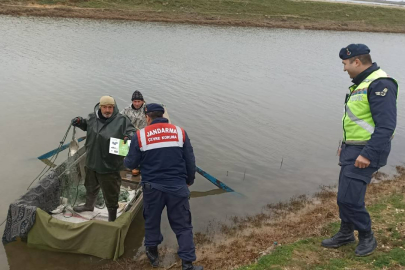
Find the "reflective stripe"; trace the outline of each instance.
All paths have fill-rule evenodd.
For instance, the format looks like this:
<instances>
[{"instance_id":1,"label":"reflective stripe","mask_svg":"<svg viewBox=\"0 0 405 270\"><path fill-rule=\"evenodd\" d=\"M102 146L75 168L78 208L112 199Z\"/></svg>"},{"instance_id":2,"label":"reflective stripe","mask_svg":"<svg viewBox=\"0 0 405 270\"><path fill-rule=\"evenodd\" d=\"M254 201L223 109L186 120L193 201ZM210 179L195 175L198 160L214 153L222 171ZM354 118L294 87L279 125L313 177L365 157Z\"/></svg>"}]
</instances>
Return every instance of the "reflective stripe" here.
<instances>
[{"instance_id":1,"label":"reflective stripe","mask_svg":"<svg viewBox=\"0 0 405 270\"><path fill-rule=\"evenodd\" d=\"M183 147L184 144L183 139L183 135L181 127L175 126L177 131L177 141L167 141L159 142L148 144L146 138L146 130L144 129L140 130L140 135L142 146L140 149L142 151L146 151L154 149L169 147Z\"/></svg>"},{"instance_id":2,"label":"reflective stripe","mask_svg":"<svg viewBox=\"0 0 405 270\"><path fill-rule=\"evenodd\" d=\"M141 139L142 147L140 147L140 148L142 152L143 147L147 145L146 140L146 138L145 129L141 129L143 130L140 130L140 135Z\"/></svg>"},{"instance_id":3,"label":"reflective stripe","mask_svg":"<svg viewBox=\"0 0 405 270\"><path fill-rule=\"evenodd\" d=\"M350 145L366 145L368 141L360 141L348 140L344 142L345 144Z\"/></svg>"},{"instance_id":4,"label":"reflective stripe","mask_svg":"<svg viewBox=\"0 0 405 270\"><path fill-rule=\"evenodd\" d=\"M342 142L348 145L365 145L369 142L368 141L352 140L349 140ZM390 139L390 142L394 137L394 135L392 135Z\"/></svg>"},{"instance_id":5,"label":"reflective stripe","mask_svg":"<svg viewBox=\"0 0 405 270\"><path fill-rule=\"evenodd\" d=\"M181 142L181 146L179 147L183 147L183 141L184 141L183 137L183 133L181 128L177 126L176 127L178 135L178 140L180 144Z\"/></svg>"},{"instance_id":6,"label":"reflective stripe","mask_svg":"<svg viewBox=\"0 0 405 270\"><path fill-rule=\"evenodd\" d=\"M371 134L375 133L374 132L374 127L368 123L363 120L360 119L355 116L351 111L349 107L350 106L346 106L346 112L350 119L350 120L354 122L365 130Z\"/></svg>"},{"instance_id":7,"label":"reflective stripe","mask_svg":"<svg viewBox=\"0 0 405 270\"><path fill-rule=\"evenodd\" d=\"M183 147L182 143L171 141L173 142L163 142L155 143L148 145L146 145L139 149L142 151L146 151L155 149L159 148L174 147Z\"/></svg>"},{"instance_id":8,"label":"reflective stripe","mask_svg":"<svg viewBox=\"0 0 405 270\"><path fill-rule=\"evenodd\" d=\"M142 143L141 139L140 130L137 130L136 133L138 140L139 147L142 147Z\"/></svg>"}]
</instances>

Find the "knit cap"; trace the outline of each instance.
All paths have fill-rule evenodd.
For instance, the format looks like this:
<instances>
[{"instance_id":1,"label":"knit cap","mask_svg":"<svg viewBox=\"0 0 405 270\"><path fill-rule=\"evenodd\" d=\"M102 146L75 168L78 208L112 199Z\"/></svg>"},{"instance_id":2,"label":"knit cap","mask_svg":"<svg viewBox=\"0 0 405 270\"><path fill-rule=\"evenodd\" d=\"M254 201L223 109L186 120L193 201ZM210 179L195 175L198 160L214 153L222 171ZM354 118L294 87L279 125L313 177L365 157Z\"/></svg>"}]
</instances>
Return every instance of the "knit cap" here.
<instances>
[{"instance_id":1,"label":"knit cap","mask_svg":"<svg viewBox=\"0 0 405 270\"><path fill-rule=\"evenodd\" d=\"M132 99L132 101L137 100L141 100L141 101L145 100L143 98L143 96L140 91L137 90L133 93L131 101Z\"/></svg>"}]
</instances>

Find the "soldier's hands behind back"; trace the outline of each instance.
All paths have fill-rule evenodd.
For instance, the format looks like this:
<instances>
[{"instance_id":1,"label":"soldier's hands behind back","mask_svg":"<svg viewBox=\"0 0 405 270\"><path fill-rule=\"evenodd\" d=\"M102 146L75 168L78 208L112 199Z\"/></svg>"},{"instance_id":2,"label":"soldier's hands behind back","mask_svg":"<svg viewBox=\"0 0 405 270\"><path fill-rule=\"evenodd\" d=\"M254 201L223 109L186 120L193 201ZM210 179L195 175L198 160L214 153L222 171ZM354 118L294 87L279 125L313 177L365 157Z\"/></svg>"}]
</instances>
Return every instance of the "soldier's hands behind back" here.
<instances>
[{"instance_id":1,"label":"soldier's hands behind back","mask_svg":"<svg viewBox=\"0 0 405 270\"><path fill-rule=\"evenodd\" d=\"M367 168L370 164L370 160L360 155L359 155L355 162L354 166L358 168Z\"/></svg>"}]
</instances>

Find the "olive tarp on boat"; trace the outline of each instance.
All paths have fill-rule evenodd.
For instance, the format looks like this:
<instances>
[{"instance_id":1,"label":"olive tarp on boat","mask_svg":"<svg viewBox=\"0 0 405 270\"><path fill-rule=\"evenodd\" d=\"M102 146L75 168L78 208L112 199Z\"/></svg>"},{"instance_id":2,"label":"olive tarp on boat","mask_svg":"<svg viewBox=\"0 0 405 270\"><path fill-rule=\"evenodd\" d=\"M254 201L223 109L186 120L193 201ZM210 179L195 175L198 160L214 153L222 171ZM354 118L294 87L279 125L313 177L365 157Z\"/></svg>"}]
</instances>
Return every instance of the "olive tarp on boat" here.
<instances>
[{"instance_id":1,"label":"olive tarp on boat","mask_svg":"<svg viewBox=\"0 0 405 270\"><path fill-rule=\"evenodd\" d=\"M78 192L71 192L78 190L79 183L84 181L85 147L81 147L73 157L69 157L65 162L53 169L42 178L37 185L28 190L22 197L10 205L7 217L7 221L2 239L3 245L21 238L27 241L29 247L32 247L55 251L85 254L91 255L106 259L116 259L124 253L124 241L130 225L136 214L142 206L142 191L135 192L135 196L115 222L108 222L100 220L88 220L78 223L61 220L49 213L61 205L61 198L66 198L69 205L76 202ZM131 182L132 187L138 185Z\"/></svg>"}]
</instances>

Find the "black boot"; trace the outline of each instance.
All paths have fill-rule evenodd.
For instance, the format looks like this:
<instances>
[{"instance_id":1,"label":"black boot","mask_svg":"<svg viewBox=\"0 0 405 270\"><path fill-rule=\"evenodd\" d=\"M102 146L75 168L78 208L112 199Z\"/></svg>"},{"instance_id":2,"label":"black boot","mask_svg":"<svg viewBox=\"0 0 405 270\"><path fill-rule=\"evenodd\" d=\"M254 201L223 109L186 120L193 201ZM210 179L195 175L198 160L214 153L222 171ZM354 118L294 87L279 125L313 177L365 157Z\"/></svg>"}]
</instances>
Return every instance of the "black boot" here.
<instances>
[{"instance_id":1,"label":"black boot","mask_svg":"<svg viewBox=\"0 0 405 270\"><path fill-rule=\"evenodd\" d=\"M359 242L356 248L355 252L356 256L367 256L373 253L377 246L377 242L374 236L374 234L372 230L368 231L359 231Z\"/></svg>"},{"instance_id":2,"label":"black boot","mask_svg":"<svg viewBox=\"0 0 405 270\"><path fill-rule=\"evenodd\" d=\"M116 219L117 213L117 209L115 208L107 208L108 212L108 221L111 222L115 221Z\"/></svg>"},{"instance_id":3,"label":"black boot","mask_svg":"<svg viewBox=\"0 0 405 270\"><path fill-rule=\"evenodd\" d=\"M86 202L84 205L72 207L74 211L80 213L78 212L90 211L94 211L94 207L96 202L97 195L91 194L93 195L86 194Z\"/></svg>"},{"instance_id":4,"label":"black boot","mask_svg":"<svg viewBox=\"0 0 405 270\"><path fill-rule=\"evenodd\" d=\"M337 248L343 245L349 244L355 242L354 232L354 228L353 224L344 222L342 220L341 225L339 232L335 234L332 238L326 239L322 241L322 246L328 248Z\"/></svg>"},{"instance_id":5,"label":"black boot","mask_svg":"<svg viewBox=\"0 0 405 270\"><path fill-rule=\"evenodd\" d=\"M186 261L182 260L182 270L203 270L203 267L201 266L194 266L191 261Z\"/></svg>"},{"instance_id":6,"label":"black boot","mask_svg":"<svg viewBox=\"0 0 405 270\"><path fill-rule=\"evenodd\" d=\"M159 266L159 257L158 250L157 246L147 246L146 249L146 254L152 266L153 267L155 268Z\"/></svg>"}]
</instances>

